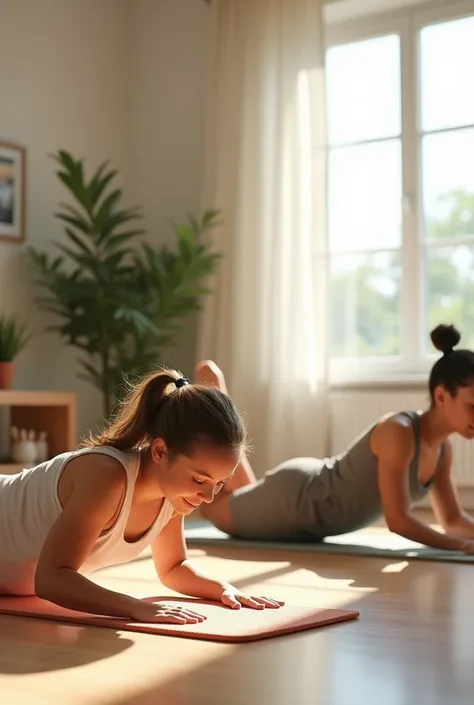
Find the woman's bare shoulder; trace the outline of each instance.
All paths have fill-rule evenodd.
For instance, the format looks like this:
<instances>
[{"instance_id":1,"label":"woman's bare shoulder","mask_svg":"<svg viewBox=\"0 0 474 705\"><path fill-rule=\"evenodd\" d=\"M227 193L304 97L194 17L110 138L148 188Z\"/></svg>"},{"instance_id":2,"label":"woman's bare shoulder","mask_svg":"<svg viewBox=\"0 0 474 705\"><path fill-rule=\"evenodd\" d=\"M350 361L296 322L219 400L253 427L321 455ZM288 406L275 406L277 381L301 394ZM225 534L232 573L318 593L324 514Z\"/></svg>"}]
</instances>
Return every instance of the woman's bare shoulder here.
<instances>
[{"instance_id":1,"label":"woman's bare shoulder","mask_svg":"<svg viewBox=\"0 0 474 705\"><path fill-rule=\"evenodd\" d=\"M63 506L74 490L82 489L101 494L122 492L126 484L126 474L124 466L117 458L99 451L79 454L68 461L60 478L58 489L60 500Z\"/></svg>"},{"instance_id":2,"label":"woman's bare shoulder","mask_svg":"<svg viewBox=\"0 0 474 705\"><path fill-rule=\"evenodd\" d=\"M413 431L413 422L407 415L400 413L392 413L381 417L377 423L372 434L371 441L372 450L380 459L389 460L393 460L394 464L407 463L413 458L415 447Z\"/></svg>"}]
</instances>

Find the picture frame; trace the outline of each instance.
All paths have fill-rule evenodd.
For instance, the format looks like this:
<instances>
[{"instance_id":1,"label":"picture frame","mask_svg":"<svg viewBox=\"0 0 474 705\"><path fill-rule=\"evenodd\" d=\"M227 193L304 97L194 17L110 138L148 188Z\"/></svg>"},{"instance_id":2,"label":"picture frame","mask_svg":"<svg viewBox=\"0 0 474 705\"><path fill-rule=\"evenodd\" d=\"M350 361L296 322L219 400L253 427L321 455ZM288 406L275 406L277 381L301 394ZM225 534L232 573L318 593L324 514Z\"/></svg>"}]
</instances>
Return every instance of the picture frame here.
<instances>
[{"instance_id":1,"label":"picture frame","mask_svg":"<svg viewBox=\"0 0 474 705\"><path fill-rule=\"evenodd\" d=\"M24 241L26 230L26 149L20 145L0 140L0 241L16 243Z\"/></svg>"}]
</instances>

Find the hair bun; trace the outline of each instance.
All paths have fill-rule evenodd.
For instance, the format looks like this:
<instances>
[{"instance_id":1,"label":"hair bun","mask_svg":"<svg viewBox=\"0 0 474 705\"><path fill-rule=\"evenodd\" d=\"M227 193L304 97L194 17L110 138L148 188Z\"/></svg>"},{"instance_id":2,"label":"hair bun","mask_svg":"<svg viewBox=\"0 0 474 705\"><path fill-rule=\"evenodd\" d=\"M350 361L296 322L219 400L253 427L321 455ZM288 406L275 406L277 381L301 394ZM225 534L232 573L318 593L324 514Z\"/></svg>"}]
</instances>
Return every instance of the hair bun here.
<instances>
[{"instance_id":1,"label":"hair bun","mask_svg":"<svg viewBox=\"0 0 474 705\"><path fill-rule=\"evenodd\" d=\"M430 337L433 344L436 349L446 354L452 351L455 346L461 341L461 335L454 325L440 324L431 331Z\"/></svg>"}]
</instances>

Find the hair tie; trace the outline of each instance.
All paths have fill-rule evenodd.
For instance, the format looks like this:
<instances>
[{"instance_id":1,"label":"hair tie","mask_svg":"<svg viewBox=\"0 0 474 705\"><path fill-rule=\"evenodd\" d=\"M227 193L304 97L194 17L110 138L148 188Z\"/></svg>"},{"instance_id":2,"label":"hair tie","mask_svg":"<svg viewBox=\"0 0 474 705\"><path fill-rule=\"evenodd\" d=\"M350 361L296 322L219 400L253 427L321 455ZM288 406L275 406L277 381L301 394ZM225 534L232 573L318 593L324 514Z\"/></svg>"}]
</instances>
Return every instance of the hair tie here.
<instances>
[{"instance_id":1,"label":"hair tie","mask_svg":"<svg viewBox=\"0 0 474 705\"><path fill-rule=\"evenodd\" d=\"M449 355L453 352L453 348L452 347L447 349L443 352L444 357Z\"/></svg>"},{"instance_id":2,"label":"hair tie","mask_svg":"<svg viewBox=\"0 0 474 705\"><path fill-rule=\"evenodd\" d=\"M180 388L185 386L189 384L190 382L188 378L182 377L175 381L176 388Z\"/></svg>"}]
</instances>

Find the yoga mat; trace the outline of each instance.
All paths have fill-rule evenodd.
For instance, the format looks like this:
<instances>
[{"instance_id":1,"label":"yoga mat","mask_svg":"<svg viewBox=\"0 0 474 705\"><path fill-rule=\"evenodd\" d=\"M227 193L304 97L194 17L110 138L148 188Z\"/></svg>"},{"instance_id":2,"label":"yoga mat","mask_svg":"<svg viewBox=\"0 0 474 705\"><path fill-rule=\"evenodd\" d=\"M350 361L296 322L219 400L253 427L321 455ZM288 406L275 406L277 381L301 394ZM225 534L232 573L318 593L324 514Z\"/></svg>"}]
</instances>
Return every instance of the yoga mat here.
<instances>
[{"instance_id":1,"label":"yoga mat","mask_svg":"<svg viewBox=\"0 0 474 705\"><path fill-rule=\"evenodd\" d=\"M237 611L214 602L185 598L174 599L151 597L142 598L147 600L182 606L185 602L191 609L207 617L206 621L196 624L165 624L137 623L124 619L91 615L66 609L36 597L0 597L0 614L39 618L62 622L110 628L122 631L141 632L153 634L222 642L250 642L317 628L359 618L359 612L354 610L332 609L320 609L306 606L286 605L277 609L254 610L243 607Z\"/></svg>"},{"instance_id":2,"label":"yoga mat","mask_svg":"<svg viewBox=\"0 0 474 705\"><path fill-rule=\"evenodd\" d=\"M369 557L400 558L450 562L474 563L474 556L454 551L444 551L426 547L385 530L367 529L339 536L330 537L321 542L312 541L302 542L290 542L255 540L235 538L219 530L209 523L204 522L190 522L185 524L185 538L188 546L194 546L215 545L228 548L257 548L269 551L276 550L296 551L331 554L340 554Z\"/></svg>"}]
</instances>

